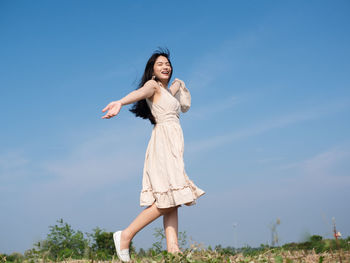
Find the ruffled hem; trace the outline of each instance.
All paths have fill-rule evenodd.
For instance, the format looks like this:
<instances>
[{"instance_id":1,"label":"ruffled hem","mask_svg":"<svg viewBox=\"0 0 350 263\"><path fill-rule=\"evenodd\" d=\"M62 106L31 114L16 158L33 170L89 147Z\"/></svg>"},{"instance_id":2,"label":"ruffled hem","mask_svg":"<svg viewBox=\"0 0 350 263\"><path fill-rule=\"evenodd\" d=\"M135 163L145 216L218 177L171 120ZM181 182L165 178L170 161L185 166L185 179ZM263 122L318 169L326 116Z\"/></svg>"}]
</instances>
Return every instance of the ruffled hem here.
<instances>
[{"instance_id":1,"label":"ruffled hem","mask_svg":"<svg viewBox=\"0 0 350 263\"><path fill-rule=\"evenodd\" d=\"M197 187L191 182L189 184L181 188L171 189L167 191L163 192L157 192L150 189L142 190L140 197L140 206L151 206L155 201L157 208L167 208L176 206L184 204L190 206L196 204L196 199L206 193Z\"/></svg>"}]
</instances>

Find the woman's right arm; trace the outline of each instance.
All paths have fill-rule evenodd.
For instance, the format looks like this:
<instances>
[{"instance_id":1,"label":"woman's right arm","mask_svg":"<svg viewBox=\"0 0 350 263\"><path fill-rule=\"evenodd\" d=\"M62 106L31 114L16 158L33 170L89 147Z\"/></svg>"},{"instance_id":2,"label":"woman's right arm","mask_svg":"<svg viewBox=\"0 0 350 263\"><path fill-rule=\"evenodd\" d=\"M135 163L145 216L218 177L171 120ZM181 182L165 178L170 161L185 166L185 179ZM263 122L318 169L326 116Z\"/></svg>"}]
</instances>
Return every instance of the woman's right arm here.
<instances>
[{"instance_id":1,"label":"woman's right arm","mask_svg":"<svg viewBox=\"0 0 350 263\"><path fill-rule=\"evenodd\" d=\"M155 80L149 80L140 88L131 92L120 100L114 101L108 104L102 111L102 112L106 112L108 109L108 112L102 117L103 119L107 118L108 119L113 117L118 114L122 106L127 105L152 96L155 92L158 84Z\"/></svg>"},{"instance_id":2,"label":"woman's right arm","mask_svg":"<svg viewBox=\"0 0 350 263\"><path fill-rule=\"evenodd\" d=\"M149 80L140 88L131 92L123 98L120 101L122 105L122 106L130 104L138 101L143 99L151 97L155 93L157 86L157 82L154 80Z\"/></svg>"}]
</instances>

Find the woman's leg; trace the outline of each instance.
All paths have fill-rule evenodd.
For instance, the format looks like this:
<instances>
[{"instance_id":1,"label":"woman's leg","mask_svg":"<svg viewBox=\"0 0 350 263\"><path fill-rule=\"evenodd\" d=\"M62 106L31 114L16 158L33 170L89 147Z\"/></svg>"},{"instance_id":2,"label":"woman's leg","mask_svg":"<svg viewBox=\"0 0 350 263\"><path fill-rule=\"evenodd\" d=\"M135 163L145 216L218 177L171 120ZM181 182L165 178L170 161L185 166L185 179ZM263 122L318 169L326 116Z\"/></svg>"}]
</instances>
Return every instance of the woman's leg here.
<instances>
[{"instance_id":1,"label":"woman's leg","mask_svg":"<svg viewBox=\"0 0 350 263\"><path fill-rule=\"evenodd\" d=\"M178 245L178 207L175 208L175 209L168 213L163 216L163 222L167 245L167 251L173 253L177 252L181 252Z\"/></svg>"},{"instance_id":2,"label":"woman's leg","mask_svg":"<svg viewBox=\"0 0 350 263\"><path fill-rule=\"evenodd\" d=\"M129 248L130 243L133 238L136 234L138 232L147 225L162 215L164 215L170 212L175 209L175 207L162 209L158 208L153 202L153 204L142 211L127 228L122 231L121 238L121 243L120 247L121 249L125 249Z\"/></svg>"}]
</instances>

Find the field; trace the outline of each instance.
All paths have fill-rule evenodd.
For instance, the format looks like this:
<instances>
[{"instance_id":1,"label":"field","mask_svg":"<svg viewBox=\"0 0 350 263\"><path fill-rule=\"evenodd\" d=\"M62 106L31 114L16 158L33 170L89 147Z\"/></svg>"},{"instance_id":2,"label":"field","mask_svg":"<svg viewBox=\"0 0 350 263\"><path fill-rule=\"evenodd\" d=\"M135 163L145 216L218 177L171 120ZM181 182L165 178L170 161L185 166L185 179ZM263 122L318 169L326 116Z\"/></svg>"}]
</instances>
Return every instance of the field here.
<instances>
[{"instance_id":1,"label":"field","mask_svg":"<svg viewBox=\"0 0 350 263\"><path fill-rule=\"evenodd\" d=\"M214 250L187 250L181 255L174 255L164 251L160 253L149 256L143 256L141 257L136 254L131 254L132 262L143 263L164 263L169 262L198 263L202 263L206 262L210 263L229 262L241 263L256 262L271 262L282 263L303 262L307 263L316 262L320 263L323 262L350 262L350 251L332 251L320 253L316 253L315 250L308 251L300 250L290 251L277 248L257 252L250 255L244 255L244 253L239 253L232 255L221 253ZM67 258L66 260L55 262L82 263L114 262L116 263L121 261L114 257L110 260L100 260L86 259L76 260ZM52 262L52 261L44 258L38 259L7 261L6 258L2 258L0 262L38 262L42 263L47 262Z\"/></svg>"},{"instance_id":2,"label":"field","mask_svg":"<svg viewBox=\"0 0 350 263\"><path fill-rule=\"evenodd\" d=\"M341 263L350 262L350 237L342 238L340 234L335 231L335 238L331 239L324 239L322 236L316 235L311 236L303 242L295 243L287 243L281 246L262 244L258 247L254 248L248 246L240 248L216 246L213 248L192 241L187 247L187 237L185 232L179 232L179 245L184 252L181 254L173 254L166 252L164 245L165 236L161 228L156 228L154 235L157 240L149 249L145 250L140 248L137 252L131 241L130 248L131 262L144 263L161 263L165 262L184 263L202 263L206 262L210 263L231 262L239 263L262 262L284 263L303 262L339 262ZM84 233L74 229L62 219L57 221L58 224L49 227L50 231L46 239L40 241L34 244L34 247L25 251L24 253L0 254L0 263L10 262L21 263L29 263L64 262L75 263L120 262L116 255L112 232L107 232L99 228L95 228L92 233Z\"/></svg>"}]
</instances>

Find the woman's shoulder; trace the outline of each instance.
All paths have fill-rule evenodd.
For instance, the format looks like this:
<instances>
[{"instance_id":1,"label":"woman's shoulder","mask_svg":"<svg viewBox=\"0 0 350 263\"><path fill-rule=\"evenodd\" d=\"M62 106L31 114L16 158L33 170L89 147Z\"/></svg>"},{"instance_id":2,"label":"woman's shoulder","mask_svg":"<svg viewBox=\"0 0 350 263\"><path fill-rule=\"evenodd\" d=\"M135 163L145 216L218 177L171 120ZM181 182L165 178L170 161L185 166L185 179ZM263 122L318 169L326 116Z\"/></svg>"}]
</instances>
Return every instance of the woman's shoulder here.
<instances>
[{"instance_id":1,"label":"woman's shoulder","mask_svg":"<svg viewBox=\"0 0 350 263\"><path fill-rule=\"evenodd\" d=\"M159 91L159 85L155 80L151 79L151 80L146 81L144 85L143 86L144 88L151 89L158 93Z\"/></svg>"},{"instance_id":2,"label":"woman's shoulder","mask_svg":"<svg viewBox=\"0 0 350 263\"><path fill-rule=\"evenodd\" d=\"M154 93L160 93L160 90L161 88L158 82L152 79L150 80L148 80L144 85L144 87L147 87L152 89L156 92Z\"/></svg>"},{"instance_id":3,"label":"woman's shoulder","mask_svg":"<svg viewBox=\"0 0 350 263\"><path fill-rule=\"evenodd\" d=\"M145 85L153 87L158 87L159 85L155 80L151 79L151 80L146 81L144 85L147 86Z\"/></svg>"}]
</instances>

